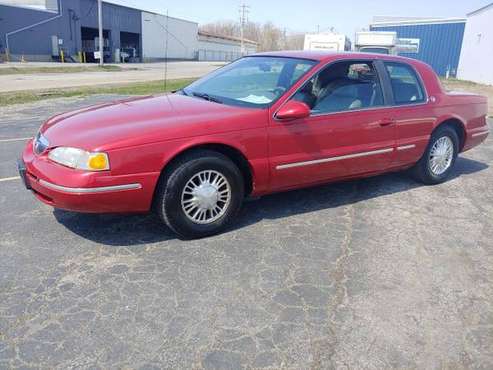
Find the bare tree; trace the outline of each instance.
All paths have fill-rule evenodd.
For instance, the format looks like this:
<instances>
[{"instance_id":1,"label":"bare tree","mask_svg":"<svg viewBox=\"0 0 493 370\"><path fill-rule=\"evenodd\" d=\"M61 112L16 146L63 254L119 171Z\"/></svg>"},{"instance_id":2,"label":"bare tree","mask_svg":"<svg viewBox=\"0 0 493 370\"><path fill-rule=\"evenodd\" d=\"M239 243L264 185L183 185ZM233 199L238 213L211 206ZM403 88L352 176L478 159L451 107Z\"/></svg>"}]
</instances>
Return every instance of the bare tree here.
<instances>
[{"instance_id":1,"label":"bare tree","mask_svg":"<svg viewBox=\"0 0 493 370\"><path fill-rule=\"evenodd\" d=\"M210 33L218 35L231 36L239 37L239 26L236 22L232 21L217 21L217 22L205 24L200 27L201 31Z\"/></svg>"},{"instance_id":2,"label":"bare tree","mask_svg":"<svg viewBox=\"0 0 493 370\"><path fill-rule=\"evenodd\" d=\"M258 51L274 51L286 49L295 50L303 48L304 33L287 33L287 31L278 27L271 22L262 23L249 22L245 25L244 32L244 38L258 43ZM239 23L232 21L217 21L217 22L205 24L200 27L201 31L219 35L231 36L236 37L240 37L240 32Z\"/></svg>"},{"instance_id":3,"label":"bare tree","mask_svg":"<svg viewBox=\"0 0 493 370\"><path fill-rule=\"evenodd\" d=\"M282 49L282 41L281 43L282 35L282 31L278 28L271 22L266 22L261 28L261 32L262 36L260 40L258 40L259 44L259 49L262 51L267 51L278 50Z\"/></svg>"},{"instance_id":4,"label":"bare tree","mask_svg":"<svg viewBox=\"0 0 493 370\"><path fill-rule=\"evenodd\" d=\"M286 48L284 49L291 50L301 50L303 49L305 33L294 33L289 35L286 38Z\"/></svg>"}]
</instances>

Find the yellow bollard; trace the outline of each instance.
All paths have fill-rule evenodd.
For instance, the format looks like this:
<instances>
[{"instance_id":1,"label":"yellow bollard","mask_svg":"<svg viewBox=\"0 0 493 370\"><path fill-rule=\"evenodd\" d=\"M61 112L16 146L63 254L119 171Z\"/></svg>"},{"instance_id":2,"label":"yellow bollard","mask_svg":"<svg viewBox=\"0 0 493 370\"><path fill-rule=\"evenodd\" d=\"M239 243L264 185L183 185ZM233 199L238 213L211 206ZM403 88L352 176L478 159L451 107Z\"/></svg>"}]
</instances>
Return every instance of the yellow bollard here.
<instances>
[{"instance_id":1,"label":"yellow bollard","mask_svg":"<svg viewBox=\"0 0 493 370\"><path fill-rule=\"evenodd\" d=\"M64 63L64 54L63 50L60 50L60 52L61 62Z\"/></svg>"},{"instance_id":2,"label":"yellow bollard","mask_svg":"<svg viewBox=\"0 0 493 370\"><path fill-rule=\"evenodd\" d=\"M83 63L82 56L82 52L79 51L78 54L79 62L82 63Z\"/></svg>"},{"instance_id":3,"label":"yellow bollard","mask_svg":"<svg viewBox=\"0 0 493 370\"><path fill-rule=\"evenodd\" d=\"M84 52L82 53L83 57L83 63L86 63L86 52Z\"/></svg>"}]
</instances>

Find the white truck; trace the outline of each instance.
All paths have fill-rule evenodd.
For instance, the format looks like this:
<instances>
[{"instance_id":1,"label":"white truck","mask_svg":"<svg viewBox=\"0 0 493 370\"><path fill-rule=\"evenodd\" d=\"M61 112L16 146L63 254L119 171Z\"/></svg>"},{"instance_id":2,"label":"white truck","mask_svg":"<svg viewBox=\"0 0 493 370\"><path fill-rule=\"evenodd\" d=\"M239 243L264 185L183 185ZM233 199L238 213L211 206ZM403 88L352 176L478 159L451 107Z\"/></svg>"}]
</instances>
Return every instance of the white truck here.
<instances>
[{"instance_id":1,"label":"white truck","mask_svg":"<svg viewBox=\"0 0 493 370\"><path fill-rule=\"evenodd\" d=\"M318 50L339 52L344 51L349 51L351 48L351 43L349 39L346 35L334 33L330 32L331 33L322 33L306 34L304 41L304 50Z\"/></svg>"},{"instance_id":2,"label":"white truck","mask_svg":"<svg viewBox=\"0 0 493 370\"><path fill-rule=\"evenodd\" d=\"M367 52L371 52L375 53L395 55L397 54L397 32L367 31L362 31L360 32L356 32L355 39L355 51Z\"/></svg>"},{"instance_id":3,"label":"white truck","mask_svg":"<svg viewBox=\"0 0 493 370\"><path fill-rule=\"evenodd\" d=\"M419 49L420 39L408 38L398 38L396 32L390 31L362 31L355 34L355 51L379 53L382 54L398 55L400 53L418 53Z\"/></svg>"}]
</instances>

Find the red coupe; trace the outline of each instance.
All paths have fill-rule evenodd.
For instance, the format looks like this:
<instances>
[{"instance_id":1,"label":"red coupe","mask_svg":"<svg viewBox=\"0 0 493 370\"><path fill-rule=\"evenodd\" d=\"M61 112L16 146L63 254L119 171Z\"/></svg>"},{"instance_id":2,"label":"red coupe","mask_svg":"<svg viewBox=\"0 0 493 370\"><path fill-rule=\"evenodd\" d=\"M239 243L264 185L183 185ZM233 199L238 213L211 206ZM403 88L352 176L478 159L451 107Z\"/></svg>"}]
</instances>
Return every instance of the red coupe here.
<instances>
[{"instance_id":1,"label":"red coupe","mask_svg":"<svg viewBox=\"0 0 493 370\"><path fill-rule=\"evenodd\" d=\"M256 54L242 58L213 72L174 94L125 100L91 107L55 116L43 124L34 139L28 143L19 162L19 171L26 185L38 199L54 207L81 212L145 212L154 209L169 227L182 237L191 238L201 237L219 232L235 217L245 196L256 196L340 180L369 176L411 168L418 179L427 185L443 182L451 172L458 153L468 150L484 141L489 132L486 120L487 102L485 97L470 94L446 92L430 66L416 60L376 54L303 52L299 51Z\"/></svg>"}]
</instances>

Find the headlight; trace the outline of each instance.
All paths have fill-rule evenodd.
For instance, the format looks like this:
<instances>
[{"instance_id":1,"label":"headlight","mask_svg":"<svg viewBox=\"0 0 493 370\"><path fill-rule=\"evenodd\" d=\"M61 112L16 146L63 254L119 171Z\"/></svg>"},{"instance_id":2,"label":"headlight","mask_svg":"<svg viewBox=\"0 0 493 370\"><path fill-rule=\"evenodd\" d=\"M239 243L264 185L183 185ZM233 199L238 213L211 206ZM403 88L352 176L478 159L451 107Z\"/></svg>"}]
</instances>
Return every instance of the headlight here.
<instances>
[{"instance_id":1,"label":"headlight","mask_svg":"<svg viewBox=\"0 0 493 370\"><path fill-rule=\"evenodd\" d=\"M95 171L109 170L109 160L106 153L98 152L88 152L81 149L66 147L57 147L49 152L48 157L55 162L71 168L84 170Z\"/></svg>"}]
</instances>

